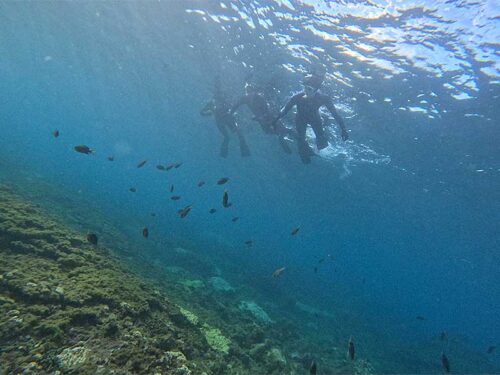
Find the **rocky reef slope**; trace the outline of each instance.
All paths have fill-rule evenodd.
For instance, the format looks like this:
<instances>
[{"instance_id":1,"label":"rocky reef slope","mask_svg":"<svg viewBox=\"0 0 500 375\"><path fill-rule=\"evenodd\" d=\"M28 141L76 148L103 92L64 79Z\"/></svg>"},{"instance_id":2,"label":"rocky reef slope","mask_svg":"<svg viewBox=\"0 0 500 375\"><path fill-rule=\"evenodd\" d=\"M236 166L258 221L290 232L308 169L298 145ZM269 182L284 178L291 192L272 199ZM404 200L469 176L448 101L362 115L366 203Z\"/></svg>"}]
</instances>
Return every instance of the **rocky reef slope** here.
<instances>
[{"instance_id":1,"label":"rocky reef slope","mask_svg":"<svg viewBox=\"0 0 500 375\"><path fill-rule=\"evenodd\" d=\"M169 302L160 292L137 277L103 247L90 245L86 240L86 234L74 232L49 217L38 208L22 199L5 187L0 188L0 374L76 373L81 374L115 373L180 374L214 373L213 366L220 366L224 354L211 347L202 331L193 326L177 306ZM217 344L218 337L213 330L211 340Z\"/></svg>"}]
</instances>

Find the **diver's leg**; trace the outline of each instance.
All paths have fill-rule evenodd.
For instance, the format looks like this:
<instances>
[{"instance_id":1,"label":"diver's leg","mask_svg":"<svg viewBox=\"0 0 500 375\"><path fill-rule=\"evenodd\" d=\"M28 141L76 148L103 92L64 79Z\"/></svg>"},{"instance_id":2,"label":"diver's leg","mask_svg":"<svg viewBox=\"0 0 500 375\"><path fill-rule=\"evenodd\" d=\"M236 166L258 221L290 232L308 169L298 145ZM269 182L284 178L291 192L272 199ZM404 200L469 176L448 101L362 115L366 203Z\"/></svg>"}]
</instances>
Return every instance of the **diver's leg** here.
<instances>
[{"instance_id":1,"label":"diver's leg","mask_svg":"<svg viewBox=\"0 0 500 375\"><path fill-rule=\"evenodd\" d=\"M250 150L242 133L240 128L235 124L237 123L233 123L231 128L232 128L234 132L236 132L239 142L241 156L244 157L250 156Z\"/></svg>"},{"instance_id":2,"label":"diver's leg","mask_svg":"<svg viewBox=\"0 0 500 375\"><path fill-rule=\"evenodd\" d=\"M310 163L310 157L313 153L311 149L306 140L306 134L307 122L300 119L296 117L296 127L297 133L298 149L299 155L303 163L306 164Z\"/></svg>"},{"instance_id":3,"label":"diver's leg","mask_svg":"<svg viewBox=\"0 0 500 375\"><path fill-rule=\"evenodd\" d=\"M278 136L279 141L282 148L285 153L290 154L292 153L292 151L287 140L285 139L286 131L285 127L281 121L277 121L275 125L275 132Z\"/></svg>"},{"instance_id":4,"label":"diver's leg","mask_svg":"<svg viewBox=\"0 0 500 375\"><path fill-rule=\"evenodd\" d=\"M315 134L316 138L316 143L318 150L325 149L328 145L328 140L323 126L323 122L319 119L318 120L311 123L311 125Z\"/></svg>"},{"instance_id":5,"label":"diver's leg","mask_svg":"<svg viewBox=\"0 0 500 375\"><path fill-rule=\"evenodd\" d=\"M250 156L250 150L248 145L243 135L239 129L237 131L237 135L239 140L240 150L241 156L244 157Z\"/></svg>"},{"instance_id":6,"label":"diver's leg","mask_svg":"<svg viewBox=\"0 0 500 375\"><path fill-rule=\"evenodd\" d=\"M229 139L229 135L227 130L223 124L217 123L217 126L223 137L223 140L220 149L219 155L225 159L228 155Z\"/></svg>"}]
</instances>

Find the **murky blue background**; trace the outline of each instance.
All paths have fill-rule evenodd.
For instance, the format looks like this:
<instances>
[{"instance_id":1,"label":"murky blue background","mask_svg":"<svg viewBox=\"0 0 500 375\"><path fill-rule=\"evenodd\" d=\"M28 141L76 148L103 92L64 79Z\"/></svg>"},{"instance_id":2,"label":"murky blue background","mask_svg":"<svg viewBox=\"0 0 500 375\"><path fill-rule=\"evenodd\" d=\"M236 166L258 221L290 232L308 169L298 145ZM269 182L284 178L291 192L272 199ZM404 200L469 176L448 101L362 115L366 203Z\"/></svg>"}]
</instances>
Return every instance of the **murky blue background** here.
<instances>
[{"instance_id":1,"label":"murky blue background","mask_svg":"<svg viewBox=\"0 0 500 375\"><path fill-rule=\"evenodd\" d=\"M480 352L500 341L500 203L500 111L499 6L493 1L404 1L340 2L278 0L274 1L192 2L0 2L0 165L3 170L29 172L53 183L56 190L77 192L97 206L122 228L149 226L154 246L161 246L161 237L187 237L225 262L224 267L247 276L248 283L270 297L283 293L325 310L342 307L370 329L378 329L403 342L431 340L444 331L467 340ZM199 110L211 96L214 77L221 74L224 88L234 101L243 93L244 77L253 71L253 81L272 88L276 106L283 105L290 94L300 89L301 75L318 62L327 66L325 92L332 95L352 137L346 145L339 141L332 122L332 145L309 165L303 165L297 155L283 155L276 139L265 136L244 109L237 114L253 156L242 159L233 139L228 160L218 157L220 138L211 118L200 117ZM209 216L208 209L220 205L222 189L214 184L220 176L232 177L228 187L233 207ZM278 283L269 283L266 278L281 265L288 268ZM87 144L97 152L87 157L72 151L75 144ZM195 207L186 219L179 220L176 210L191 202ZM159 172L154 165L183 162L182 168ZM312 272L319 259L330 253L335 260ZM172 183L183 200L170 202L168 189ZM249 238L256 243L250 251L241 244ZM300 224L300 234L291 238L290 230ZM136 169L138 161L149 160L144 169ZM56 128L62 133L57 141L50 133ZM196 186L201 179L208 183L201 189ZM107 155L115 155L115 162L106 161ZM135 195L127 189L137 187Z\"/></svg>"}]
</instances>

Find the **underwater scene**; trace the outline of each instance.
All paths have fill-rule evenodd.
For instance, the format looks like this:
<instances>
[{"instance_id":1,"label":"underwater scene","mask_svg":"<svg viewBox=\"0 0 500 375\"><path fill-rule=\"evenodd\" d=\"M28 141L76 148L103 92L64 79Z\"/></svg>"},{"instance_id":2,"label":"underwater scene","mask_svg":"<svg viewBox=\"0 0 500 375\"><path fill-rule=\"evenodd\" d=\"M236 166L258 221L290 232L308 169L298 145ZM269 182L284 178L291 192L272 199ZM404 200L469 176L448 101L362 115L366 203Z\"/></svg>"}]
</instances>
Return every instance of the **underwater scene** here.
<instances>
[{"instance_id":1,"label":"underwater scene","mask_svg":"<svg viewBox=\"0 0 500 375\"><path fill-rule=\"evenodd\" d=\"M185 375L240 374L500 374L500 4L495 0L264 0L34 1L0 1L0 374L162 374Z\"/></svg>"}]
</instances>

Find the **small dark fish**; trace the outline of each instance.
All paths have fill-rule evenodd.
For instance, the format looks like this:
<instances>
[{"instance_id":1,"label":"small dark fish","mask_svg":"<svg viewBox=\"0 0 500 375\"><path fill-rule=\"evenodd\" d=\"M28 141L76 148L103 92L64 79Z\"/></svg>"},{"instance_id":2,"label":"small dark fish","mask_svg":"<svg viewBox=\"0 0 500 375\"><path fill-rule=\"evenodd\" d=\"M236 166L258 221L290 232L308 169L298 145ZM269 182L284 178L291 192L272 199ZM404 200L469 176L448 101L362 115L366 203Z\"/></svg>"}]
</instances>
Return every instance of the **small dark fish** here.
<instances>
[{"instance_id":1,"label":"small dark fish","mask_svg":"<svg viewBox=\"0 0 500 375\"><path fill-rule=\"evenodd\" d=\"M148 228L144 228L142 232L143 236L143 237L148 238L149 234L149 232Z\"/></svg>"},{"instance_id":2,"label":"small dark fish","mask_svg":"<svg viewBox=\"0 0 500 375\"><path fill-rule=\"evenodd\" d=\"M443 351L441 354L441 361L443 369L446 373L450 373L450 364L448 359L446 355L445 355Z\"/></svg>"},{"instance_id":3,"label":"small dark fish","mask_svg":"<svg viewBox=\"0 0 500 375\"><path fill-rule=\"evenodd\" d=\"M174 185L171 185L170 188L170 189L171 194L174 190Z\"/></svg>"},{"instance_id":4,"label":"small dark fish","mask_svg":"<svg viewBox=\"0 0 500 375\"><path fill-rule=\"evenodd\" d=\"M174 168L176 169L180 167L183 163L181 162L182 163L178 163L174 164Z\"/></svg>"},{"instance_id":5,"label":"small dark fish","mask_svg":"<svg viewBox=\"0 0 500 375\"><path fill-rule=\"evenodd\" d=\"M417 320L424 321L426 320L426 318L422 316L418 315L416 318Z\"/></svg>"},{"instance_id":6,"label":"small dark fish","mask_svg":"<svg viewBox=\"0 0 500 375\"><path fill-rule=\"evenodd\" d=\"M93 233L88 233L90 234L87 234L86 238L88 242L94 245L97 245L98 243L98 239L97 235Z\"/></svg>"},{"instance_id":7,"label":"small dark fish","mask_svg":"<svg viewBox=\"0 0 500 375\"><path fill-rule=\"evenodd\" d=\"M352 339L352 337L350 337L348 344L348 351L347 353L349 359L354 360L355 356L355 350L354 343Z\"/></svg>"},{"instance_id":8,"label":"small dark fish","mask_svg":"<svg viewBox=\"0 0 500 375\"><path fill-rule=\"evenodd\" d=\"M166 167L166 171L168 171L175 167L175 164L171 164Z\"/></svg>"},{"instance_id":9,"label":"small dark fish","mask_svg":"<svg viewBox=\"0 0 500 375\"><path fill-rule=\"evenodd\" d=\"M272 274L272 277L275 278L276 278L280 277L283 272L284 272L286 268L284 267L276 269Z\"/></svg>"},{"instance_id":10,"label":"small dark fish","mask_svg":"<svg viewBox=\"0 0 500 375\"><path fill-rule=\"evenodd\" d=\"M200 181L198 184L198 187L202 187L205 183L204 181Z\"/></svg>"},{"instance_id":11,"label":"small dark fish","mask_svg":"<svg viewBox=\"0 0 500 375\"><path fill-rule=\"evenodd\" d=\"M212 214L216 212L217 210L215 208L211 208L209 211L210 214Z\"/></svg>"},{"instance_id":12,"label":"small dark fish","mask_svg":"<svg viewBox=\"0 0 500 375\"><path fill-rule=\"evenodd\" d=\"M165 166L164 166L160 164L159 164L155 167L159 170L165 171L166 170Z\"/></svg>"},{"instance_id":13,"label":"small dark fish","mask_svg":"<svg viewBox=\"0 0 500 375\"><path fill-rule=\"evenodd\" d=\"M85 154L89 154L94 153L94 150L90 149L88 146L84 145L76 145L78 146L74 146L74 150L77 152Z\"/></svg>"},{"instance_id":14,"label":"small dark fish","mask_svg":"<svg viewBox=\"0 0 500 375\"><path fill-rule=\"evenodd\" d=\"M227 177L224 177L220 178L217 182L218 185L222 185L229 181L229 178Z\"/></svg>"},{"instance_id":15,"label":"small dark fish","mask_svg":"<svg viewBox=\"0 0 500 375\"><path fill-rule=\"evenodd\" d=\"M170 198L170 199L175 201L181 199L181 196L175 195Z\"/></svg>"},{"instance_id":16,"label":"small dark fish","mask_svg":"<svg viewBox=\"0 0 500 375\"><path fill-rule=\"evenodd\" d=\"M490 354L491 354L495 351L496 347L497 346L489 346L487 350L487 353Z\"/></svg>"},{"instance_id":17,"label":"small dark fish","mask_svg":"<svg viewBox=\"0 0 500 375\"><path fill-rule=\"evenodd\" d=\"M151 216L154 217L156 216L156 213L151 213Z\"/></svg>"},{"instance_id":18,"label":"small dark fish","mask_svg":"<svg viewBox=\"0 0 500 375\"><path fill-rule=\"evenodd\" d=\"M233 217L232 220L234 222L238 221L239 219L239 217Z\"/></svg>"},{"instance_id":19,"label":"small dark fish","mask_svg":"<svg viewBox=\"0 0 500 375\"><path fill-rule=\"evenodd\" d=\"M147 160L144 160L140 162L137 166L137 168L141 168L146 164Z\"/></svg>"},{"instance_id":20,"label":"small dark fish","mask_svg":"<svg viewBox=\"0 0 500 375\"><path fill-rule=\"evenodd\" d=\"M244 242L245 244L246 245L250 247L253 245L253 241L252 240L248 240Z\"/></svg>"},{"instance_id":21,"label":"small dark fish","mask_svg":"<svg viewBox=\"0 0 500 375\"><path fill-rule=\"evenodd\" d=\"M312 361L309 372L310 375L316 375L317 373L317 366L315 361Z\"/></svg>"},{"instance_id":22,"label":"small dark fish","mask_svg":"<svg viewBox=\"0 0 500 375\"><path fill-rule=\"evenodd\" d=\"M55 138L59 137L60 134L59 129L58 131L57 129L53 131L52 134Z\"/></svg>"},{"instance_id":23,"label":"small dark fish","mask_svg":"<svg viewBox=\"0 0 500 375\"><path fill-rule=\"evenodd\" d=\"M440 335L440 340L443 341L447 341L448 339L447 333L446 331L442 331Z\"/></svg>"},{"instance_id":24,"label":"small dark fish","mask_svg":"<svg viewBox=\"0 0 500 375\"><path fill-rule=\"evenodd\" d=\"M332 258L331 254L328 254L327 256L320 259L319 259L318 263L320 264L324 262L324 261L328 259L332 259Z\"/></svg>"},{"instance_id":25,"label":"small dark fish","mask_svg":"<svg viewBox=\"0 0 500 375\"><path fill-rule=\"evenodd\" d=\"M228 191L226 190L224 191L223 200L223 207L227 208L231 206L232 204L228 202L229 197L228 196Z\"/></svg>"},{"instance_id":26,"label":"small dark fish","mask_svg":"<svg viewBox=\"0 0 500 375\"><path fill-rule=\"evenodd\" d=\"M130 189L129 187L129 191L135 193L137 191L135 187L131 187Z\"/></svg>"},{"instance_id":27,"label":"small dark fish","mask_svg":"<svg viewBox=\"0 0 500 375\"><path fill-rule=\"evenodd\" d=\"M114 161L114 156L111 155L107 157L107 160L110 161Z\"/></svg>"},{"instance_id":28,"label":"small dark fish","mask_svg":"<svg viewBox=\"0 0 500 375\"><path fill-rule=\"evenodd\" d=\"M188 213L189 213L192 208L192 205L189 205L179 210L178 211L179 214L181 218L182 218L186 217Z\"/></svg>"},{"instance_id":29,"label":"small dark fish","mask_svg":"<svg viewBox=\"0 0 500 375\"><path fill-rule=\"evenodd\" d=\"M318 267L314 267L314 272L316 275L318 271Z\"/></svg>"},{"instance_id":30,"label":"small dark fish","mask_svg":"<svg viewBox=\"0 0 500 375\"><path fill-rule=\"evenodd\" d=\"M299 226L295 228L294 228L291 233L291 235L296 235L299 231L300 230L300 226Z\"/></svg>"}]
</instances>

